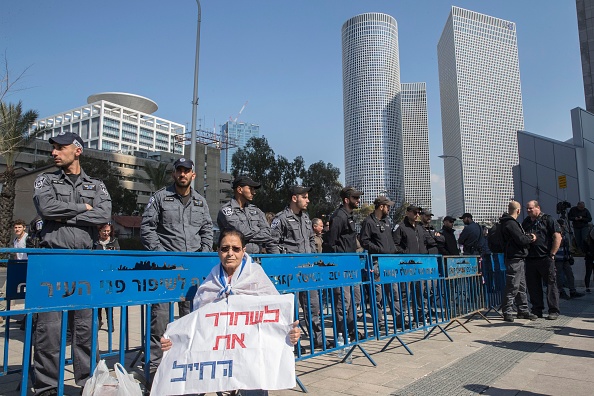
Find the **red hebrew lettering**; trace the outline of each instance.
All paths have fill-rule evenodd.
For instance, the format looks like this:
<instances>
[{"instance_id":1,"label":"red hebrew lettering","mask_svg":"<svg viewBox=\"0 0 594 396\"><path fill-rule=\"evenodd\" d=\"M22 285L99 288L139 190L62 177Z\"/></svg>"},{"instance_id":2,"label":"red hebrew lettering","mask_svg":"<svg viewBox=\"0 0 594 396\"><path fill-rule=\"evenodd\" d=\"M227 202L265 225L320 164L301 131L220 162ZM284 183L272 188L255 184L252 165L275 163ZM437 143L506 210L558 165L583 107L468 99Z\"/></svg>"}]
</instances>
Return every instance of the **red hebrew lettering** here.
<instances>
[{"instance_id":1,"label":"red hebrew lettering","mask_svg":"<svg viewBox=\"0 0 594 396\"><path fill-rule=\"evenodd\" d=\"M231 340L231 336L229 335L225 335L223 336L217 336L216 339L215 347L213 347L213 350L219 350L219 342L220 340L224 340L226 341L225 344L226 349L230 349Z\"/></svg>"},{"instance_id":2,"label":"red hebrew lettering","mask_svg":"<svg viewBox=\"0 0 594 396\"><path fill-rule=\"evenodd\" d=\"M264 312L262 311L253 311L251 312L250 313L250 319L249 323L250 325L254 325L262 322Z\"/></svg>"},{"instance_id":3,"label":"red hebrew lettering","mask_svg":"<svg viewBox=\"0 0 594 396\"><path fill-rule=\"evenodd\" d=\"M219 317L219 313L210 313L205 315L206 318L210 317L214 317L214 326L217 327L218 325Z\"/></svg>"},{"instance_id":4,"label":"red hebrew lettering","mask_svg":"<svg viewBox=\"0 0 594 396\"><path fill-rule=\"evenodd\" d=\"M229 320L229 324L233 324L232 323L234 319L234 312L221 312L220 315L221 317L226 315L230 317Z\"/></svg>"},{"instance_id":5,"label":"red hebrew lettering","mask_svg":"<svg viewBox=\"0 0 594 396\"><path fill-rule=\"evenodd\" d=\"M246 325L249 324L249 316L250 312L246 311L241 311L243 312L236 312L235 315L233 323L230 324L233 325L237 325L238 319L239 321L239 316L241 315L245 316L245 323Z\"/></svg>"},{"instance_id":6,"label":"red hebrew lettering","mask_svg":"<svg viewBox=\"0 0 594 396\"><path fill-rule=\"evenodd\" d=\"M240 337L238 335L234 334L232 336L232 347L230 348L234 349L236 346L236 341L242 348L246 348L245 344L244 343L245 339L245 335L243 332Z\"/></svg>"},{"instance_id":7,"label":"red hebrew lettering","mask_svg":"<svg viewBox=\"0 0 594 396\"><path fill-rule=\"evenodd\" d=\"M274 323L279 322L279 313L280 315L279 309L269 310L267 305L266 307L265 305L265 314L273 314L275 315L275 319L267 319L262 322L267 323Z\"/></svg>"}]
</instances>

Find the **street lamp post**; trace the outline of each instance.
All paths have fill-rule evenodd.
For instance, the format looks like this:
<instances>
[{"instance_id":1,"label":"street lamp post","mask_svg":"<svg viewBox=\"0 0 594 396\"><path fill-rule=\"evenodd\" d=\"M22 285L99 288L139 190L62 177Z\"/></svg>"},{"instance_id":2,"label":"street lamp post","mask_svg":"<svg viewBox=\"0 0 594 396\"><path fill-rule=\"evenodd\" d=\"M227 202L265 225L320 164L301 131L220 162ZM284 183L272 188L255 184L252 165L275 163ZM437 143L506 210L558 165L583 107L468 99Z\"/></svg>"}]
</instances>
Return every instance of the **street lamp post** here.
<instances>
[{"instance_id":1,"label":"street lamp post","mask_svg":"<svg viewBox=\"0 0 594 396\"><path fill-rule=\"evenodd\" d=\"M459 157L451 155L440 155L437 157L444 159L448 158L452 158L456 159L459 163L460 167L461 187L462 191L462 213L466 213L465 204L465 200L464 195L465 191L464 186L464 181L463 166L462 161Z\"/></svg>"},{"instance_id":2,"label":"street lamp post","mask_svg":"<svg viewBox=\"0 0 594 396\"><path fill-rule=\"evenodd\" d=\"M190 156L192 161L195 161L196 153L196 123L197 119L198 99L198 85L199 63L200 38L201 16L201 5L200 0L196 0L198 9L197 18L196 52L195 57L194 85L192 107L192 116L191 139L191 149ZM194 188L195 184L195 180L191 180L191 187Z\"/></svg>"}]
</instances>

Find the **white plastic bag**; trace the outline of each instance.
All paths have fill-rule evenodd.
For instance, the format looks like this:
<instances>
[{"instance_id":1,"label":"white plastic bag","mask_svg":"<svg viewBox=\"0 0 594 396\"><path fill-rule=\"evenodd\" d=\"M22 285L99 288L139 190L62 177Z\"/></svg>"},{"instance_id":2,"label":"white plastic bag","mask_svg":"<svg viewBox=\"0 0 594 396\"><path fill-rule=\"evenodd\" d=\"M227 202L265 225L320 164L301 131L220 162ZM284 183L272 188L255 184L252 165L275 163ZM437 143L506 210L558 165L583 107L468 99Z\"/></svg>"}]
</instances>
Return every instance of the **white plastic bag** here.
<instances>
[{"instance_id":1,"label":"white plastic bag","mask_svg":"<svg viewBox=\"0 0 594 396\"><path fill-rule=\"evenodd\" d=\"M114 369L117 379L110 375L105 360L101 360L98 364L92 376L87 382L83 390L82 396L142 396L142 392L139 383L134 379L132 375L128 374L122 365L118 363L115 364Z\"/></svg>"},{"instance_id":2,"label":"white plastic bag","mask_svg":"<svg viewBox=\"0 0 594 396\"><path fill-rule=\"evenodd\" d=\"M118 389L117 396L142 396L142 392L139 383L134 379L133 375L127 373L126 369L119 363L114 364L114 370L116 374L118 381Z\"/></svg>"},{"instance_id":3,"label":"white plastic bag","mask_svg":"<svg viewBox=\"0 0 594 396\"><path fill-rule=\"evenodd\" d=\"M82 396L116 396L118 389L118 380L110 376L105 360L101 360L95 369L93 375L86 383L83 390Z\"/></svg>"}]
</instances>

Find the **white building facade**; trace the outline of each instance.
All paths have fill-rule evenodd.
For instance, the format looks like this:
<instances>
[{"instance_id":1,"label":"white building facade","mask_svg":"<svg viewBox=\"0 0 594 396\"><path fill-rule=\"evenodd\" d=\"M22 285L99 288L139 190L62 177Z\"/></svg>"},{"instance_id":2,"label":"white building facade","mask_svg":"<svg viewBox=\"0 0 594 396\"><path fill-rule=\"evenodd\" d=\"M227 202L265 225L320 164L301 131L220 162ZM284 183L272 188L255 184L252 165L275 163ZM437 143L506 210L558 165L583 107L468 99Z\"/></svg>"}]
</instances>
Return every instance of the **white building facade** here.
<instances>
[{"instance_id":1,"label":"white building facade","mask_svg":"<svg viewBox=\"0 0 594 396\"><path fill-rule=\"evenodd\" d=\"M33 124L31 128L44 127L49 128L41 138L45 140L62 132L75 132L83 139L87 148L127 154L131 154L136 151L143 151L148 152L161 151L179 154L184 153L185 126L180 124L150 115L157 110L157 104L151 100L140 96L126 93L103 93L90 96L87 100L88 104L62 113L38 120Z\"/></svg>"},{"instance_id":2,"label":"white building facade","mask_svg":"<svg viewBox=\"0 0 594 396\"><path fill-rule=\"evenodd\" d=\"M398 203L404 201L404 165L402 155L402 130L399 55L397 22L393 17L380 13L366 13L354 17L346 21L342 27L344 134L345 168L345 177L346 185L352 185L364 192L362 203L371 204L378 195L387 195Z\"/></svg>"},{"instance_id":3,"label":"white building facade","mask_svg":"<svg viewBox=\"0 0 594 396\"><path fill-rule=\"evenodd\" d=\"M410 204L414 204L423 208L431 210L431 179L429 149L429 137L427 107L427 96L426 85L423 81L415 83L401 83L402 128L403 151L404 169L405 201Z\"/></svg>"},{"instance_id":4,"label":"white building facade","mask_svg":"<svg viewBox=\"0 0 594 396\"><path fill-rule=\"evenodd\" d=\"M438 44L438 55L443 145L443 154L454 158L444 158L447 214L459 216L464 212L472 213L475 220L480 222L491 221L499 217L514 194L512 168L518 164L517 131L524 128L517 40L515 23L456 7L452 8ZM459 163L456 158L462 162L462 171Z\"/></svg>"}]
</instances>

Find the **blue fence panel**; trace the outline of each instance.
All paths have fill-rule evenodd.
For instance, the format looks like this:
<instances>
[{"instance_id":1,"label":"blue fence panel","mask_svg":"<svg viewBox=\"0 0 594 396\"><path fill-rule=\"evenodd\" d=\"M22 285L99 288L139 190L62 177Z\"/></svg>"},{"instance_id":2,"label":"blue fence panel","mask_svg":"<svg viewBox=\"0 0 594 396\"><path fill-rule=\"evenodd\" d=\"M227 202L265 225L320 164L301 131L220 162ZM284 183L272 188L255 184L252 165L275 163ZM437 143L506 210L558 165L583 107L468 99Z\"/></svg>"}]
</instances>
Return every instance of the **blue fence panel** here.
<instances>
[{"instance_id":1,"label":"blue fence panel","mask_svg":"<svg viewBox=\"0 0 594 396\"><path fill-rule=\"evenodd\" d=\"M500 311L502 302L502 298L505 287L505 281L506 269L504 259L504 254L500 253L495 253L490 255L490 265L485 265L483 272L483 276L485 280L485 286L484 291L487 309L484 315L486 315L492 311L503 317L502 313Z\"/></svg>"},{"instance_id":2,"label":"blue fence panel","mask_svg":"<svg viewBox=\"0 0 594 396\"><path fill-rule=\"evenodd\" d=\"M480 270L481 266L481 258L478 256L443 256L445 269L449 311L448 316L451 321L446 328L455 322L461 325L468 331L471 331L461 323L458 318L470 315L467 321L471 319L474 315L483 315L480 311L486 308L486 304L483 291L483 278Z\"/></svg>"},{"instance_id":3,"label":"blue fence panel","mask_svg":"<svg viewBox=\"0 0 594 396\"><path fill-rule=\"evenodd\" d=\"M400 337L401 334L419 330L429 331L428 336L434 328L438 328L451 340L449 336L440 325L448 323L444 279L439 267L441 256L435 255L372 255L371 259L374 266L374 285L376 296L378 315L378 339L391 339L382 349L386 349L395 338L412 354L411 350Z\"/></svg>"},{"instance_id":4,"label":"blue fence panel","mask_svg":"<svg viewBox=\"0 0 594 396\"><path fill-rule=\"evenodd\" d=\"M375 364L369 355L359 345L371 339L375 339L374 328L375 317L373 297L369 292L371 285L367 255L363 254L299 254L295 255L254 255L255 260L260 262L269 277L281 293L295 292L299 302L295 304L296 314L309 339L305 344L301 342L296 350L298 361L347 347L349 356L355 346L359 346L365 355ZM336 343L339 334L344 334L345 346L339 348Z\"/></svg>"}]
</instances>

